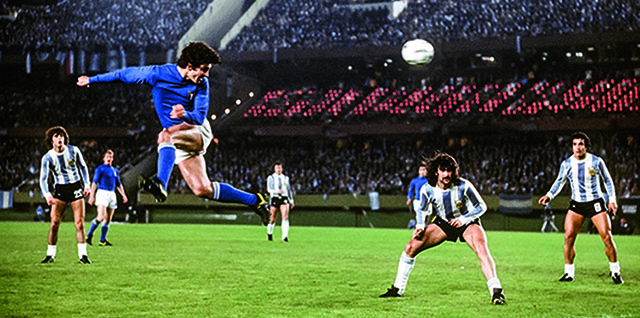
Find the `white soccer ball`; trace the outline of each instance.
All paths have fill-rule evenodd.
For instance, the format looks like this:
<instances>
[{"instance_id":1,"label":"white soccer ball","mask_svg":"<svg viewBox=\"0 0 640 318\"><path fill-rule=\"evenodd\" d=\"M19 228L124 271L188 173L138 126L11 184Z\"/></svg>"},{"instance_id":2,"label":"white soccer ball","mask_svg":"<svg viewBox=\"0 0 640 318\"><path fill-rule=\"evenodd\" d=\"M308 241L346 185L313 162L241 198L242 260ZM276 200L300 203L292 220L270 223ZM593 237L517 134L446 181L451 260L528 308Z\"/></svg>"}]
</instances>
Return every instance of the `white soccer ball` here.
<instances>
[{"instance_id":1,"label":"white soccer ball","mask_svg":"<svg viewBox=\"0 0 640 318\"><path fill-rule=\"evenodd\" d=\"M432 61L434 56L434 48L432 44L422 39L416 39L407 41L403 46L401 53L403 58L408 64L418 66L426 65Z\"/></svg>"}]
</instances>

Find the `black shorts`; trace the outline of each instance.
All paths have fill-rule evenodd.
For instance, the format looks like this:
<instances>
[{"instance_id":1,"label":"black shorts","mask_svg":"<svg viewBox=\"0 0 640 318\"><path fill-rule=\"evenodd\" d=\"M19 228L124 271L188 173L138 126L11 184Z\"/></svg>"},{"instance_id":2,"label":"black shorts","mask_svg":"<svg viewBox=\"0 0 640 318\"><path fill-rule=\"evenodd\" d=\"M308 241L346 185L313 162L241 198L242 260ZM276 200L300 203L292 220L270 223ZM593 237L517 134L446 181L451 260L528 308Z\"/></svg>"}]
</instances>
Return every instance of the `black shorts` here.
<instances>
[{"instance_id":1,"label":"black shorts","mask_svg":"<svg viewBox=\"0 0 640 318\"><path fill-rule=\"evenodd\" d=\"M456 242L459 238L460 242L465 242L465 241L462 235L469 225L476 224L480 225L480 219L476 219L468 224L464 226L457 228L452 226L445 220L439 217L435 217L433 223L442 229L445 233L447 235L446 240Z\"/></svg>"},{"instance_id":2,"label":"black shorts","mask_svg":"<svg viewBox=\"0 0 640 318\"><path fill-rule=\"evenodd\" d=\"M67 203L76 201L84 198L84 192L82 183L80 181L70 184L58 184L54 185L54 190L53 197Z\"/></svg>"},{"instance_id":3,"label":"black shorts","mask_svg":"<svg viewBox=\"0 0 640 318\"><path fill-rule=\"evenodd\" d=\"M571 199L568 209L585 217L590 218L600 213L607 211L607 207L603 198L598 199L586 202L578 202Z\"/></svg>"},{"instance_id":4,"label":"black shorts","mask_svg":"<svg viewBox=\"0 0 640 318\"><path fill-rule=\"evenodd\" d=\"M274 195L276 196L272 196L270 200L270 206L273 207L279 208L281 205L285 205L290 203L288 197L284 196Z\"/></svg>"}]
</instances>

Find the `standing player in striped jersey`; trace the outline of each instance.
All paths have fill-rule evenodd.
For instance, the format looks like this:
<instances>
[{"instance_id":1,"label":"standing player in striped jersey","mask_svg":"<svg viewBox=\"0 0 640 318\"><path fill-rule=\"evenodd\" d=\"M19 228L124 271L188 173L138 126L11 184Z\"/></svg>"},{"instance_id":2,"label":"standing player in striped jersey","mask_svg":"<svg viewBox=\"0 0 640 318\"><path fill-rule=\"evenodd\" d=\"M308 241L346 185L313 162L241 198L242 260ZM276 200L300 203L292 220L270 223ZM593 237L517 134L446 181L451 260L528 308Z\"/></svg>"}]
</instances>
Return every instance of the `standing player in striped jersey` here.
<instances>
[{"instance_id":1,"label":"standing player in striped jersey","mask_svg":"<svg viewBox=\"0 0 640 318\"><path fill-rule=\"evenodd\" d=\"M275 227L278 210L281 212L282 224L282 242L288 242L289 222L288 218L290 209L293 209L294 204L292 191L290 186L289 177L283 174L283 168L281 162L274 162L274 173L267 178L267 189L270 195L270 206L271 218L267 228L268 240L273 241L273 232Z\"/></svg>"},{"instance_id":2,"label":"standing player in striped jersey","mask_svg":"<svg viewBox=\"0 0 640 318\"><path fill-rule=\"evenodd\" d=\"M96 169L91 187L90 196L88 203L91 205L96 204L98 215L92 222L89 230L87 234L86 242L91 246L94 232L103 221L99 246L113 246L107 239L107 235L109 230L109 226L114 212L117 207L117 200L115 190L117 189L122 197L123 203L126 203L128 200L120 179L119 172L116 168L112 166L114 154L112 150L107 150L103 156L103 164Z\"/></svg>"},{"instance_id":3,"label":"standing player in striped jersey","mask_svg":"<svg viewBox=\"0 0 640 318\"><path fill-rule=\"evenodd\" d=\"M505 299L500 281L497 277L495 265L488 247L485 232L480 223L480 217L486 210L486 205L474 186L468 181L459 177L458 165L454 158L447 154L440 153L426 163L428 183L424 184L420 191L421 205L420 209L428 215L435 214L434 221L423 229L416 228L400 259L394 284L381 297L401 297L404 293L408 278L414 266L416 256L421 252L436 246L447 240L455 243L458 239L467 243L479 258L482 271L487 280L487 285L492 298L492 303L496 305L504 305Z\"/></svg>"},{"instance_id":4,"label":"standing player in striped jersey","mask_svg":"<svg viewBox=\"0 0 640 318\"><path fill-rule=\"evenodd\" d=\"M48 247L46 257L41 263L54 263L57 251L56 246L58 239L58 230L64 214L65 209L69 204L74 214L79 259L81 264L92 264L88 258L85 239L84 224L85 210L84 199L89 193L89 173L81 152L78 148L69 144L69 135L63 127L57 126L46 130L45 141L49 150L42 158L40 177L40 185L42 193L51 209L51 223L48 238ZM50 187L50 183L54 185L52 190Z\"/></svg>"},{"instance_id":5,"label":"standing player in striped jersey","mask_svg":"<svg viewBox=\"0 0 640 318\"><path fill-rule=\"evenodd\" d=\"M263 225L267 225L269 220L268 203L260 193L247 193L228 184L211 181L208 176L204 156L206 150L213 138L211 127L206 117L209 109L209 72L213 65L222 63L220 57L216 51L203 42L190 42L184 47L176 64L170 64L139 67L130 67L92 77L79 76L77 86L87 87L91 84L111 82L121 82L129 84L146 84L152 87L153 100L156 112L163 129L158 136L158 149L157 176L152 179L141 178L140 188L153 194L157 202L164 202L167 198L167 186L174 164L178 166L188 186L199 197L224 202L245 204L261 217Z\"/></svg>"},{"instance_id":6,"label":"standing player in striped jersey","mask_svg":"<svg viewBox=\"0 0 640 318\"><path fill-rule=\"evenodd\" d=\"M419 165L418 176L412 179L410 183L408 194L408 199L406 203L408 206L412 207L414 212L416 216L416 228L425 229L425 215L420 209L420 190L423 185L427 183L427 177L426 179L427 169L424 163Z\"/></svg>"},{"instance_id":7,"label":"standing player in striped jersey","mask_svg":"<svg viewBox=\"0 0 640 318\"><path fill-rule=\"evenodd\" d=\"M583 132L576 132L571 137L573 155L562 162L558 176L548 193L539 199L539 204L544 205L559 194L568 179L571 186L572 195L565 221L564 253L565 265L565 272L559 281L566 282L574 281L575 273L574 260L576 255L575 246L575 241L585 219L590 218L598 230L605 247L605 253L610 263L610 274L614 283L619 284L623 283L620 273L620 267L617 256L617 249L612 236L611 223L607 213L607 208L614 216L617 211L616 196L612 179L603 160L587 151L591 146L590 138ZM603 180L606 194L601 190Z\"/></svg>"}]
</instances>

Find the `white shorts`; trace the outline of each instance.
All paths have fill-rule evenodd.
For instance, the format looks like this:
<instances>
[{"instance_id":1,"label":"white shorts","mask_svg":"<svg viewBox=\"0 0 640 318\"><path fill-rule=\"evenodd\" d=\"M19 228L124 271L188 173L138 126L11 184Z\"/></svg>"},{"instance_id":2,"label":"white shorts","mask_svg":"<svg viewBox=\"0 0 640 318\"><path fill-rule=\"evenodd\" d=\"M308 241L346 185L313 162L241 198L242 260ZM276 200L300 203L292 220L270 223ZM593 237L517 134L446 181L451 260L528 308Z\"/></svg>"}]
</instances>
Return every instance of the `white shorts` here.
<instances>
[{"instance_id":1,"label":"white shorts","mask_svg":"<svg viewBox=\"0 0 640 318\"><path fill-rule=\"evenodd\" d=\"M212 129L207 119L205 119L202 125L195 126L199 131L201 135L203 142L203 150L199 152L187 152L183 150L177 149L175 153L176 157L175 162L176 165L187 159L195 156L199 154L204 155L213 137Z\"/></svg>"},{"instance_id":2,"label":"white shorts","mask_svg":"<svg viewBox=\"0 0 640 318\"><path fill-rule=\"evenodd\" d=\"M96 192L95 198L95 202L96 206L105 206L109 208L116 209L117 207L117 200L116 196L115 191L110 191L99 189Z\"/></svg>"}]
</instances>

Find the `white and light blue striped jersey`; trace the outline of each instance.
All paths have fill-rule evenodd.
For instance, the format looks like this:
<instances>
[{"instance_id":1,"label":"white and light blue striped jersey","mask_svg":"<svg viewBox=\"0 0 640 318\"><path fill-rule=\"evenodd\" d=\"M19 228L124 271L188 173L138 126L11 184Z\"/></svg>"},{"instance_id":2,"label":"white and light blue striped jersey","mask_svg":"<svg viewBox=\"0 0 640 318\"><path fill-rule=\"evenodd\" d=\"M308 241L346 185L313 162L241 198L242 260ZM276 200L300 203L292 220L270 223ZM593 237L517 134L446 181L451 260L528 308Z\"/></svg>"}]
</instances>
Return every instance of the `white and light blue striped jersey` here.
<instances>
[{"instance_id":1,"label":"white and light blue striped jersey","mask_svg":"<svg viewBox=\"0 0 640 318\"><path fill-rule=\"evenodd\" d=\"M587 153L585 159L579 161L574 155L562 162L558 176L547 195L551 200L559 194L567 180L569 180L572 192L572 200L579 202L586 202L602 198L609 202L616 202L616 198L613 181L603 160L597 156ZM601 182L603 180L608 200L602 191Z\"/></svg>"},{"instance_id":2,"label":"white and light blue striped jersey","mask_svg":"<svg viewBox=\"0 0 640 318\"><path fill-rule=\"evenodd\" d=\"M271 197L276 196L284 196L288 198L290 203L293 203L293 196L290 185L289 179L286 175L274 173L268 177L267 182L267 190ZM279 193L279 190L283 190L282 194Z\"/></svg>"},{"instance_id":3,"label":"white and light blue striped jersey","mask_svg":"<svg viewBox=\"0 0 640 318\"><path fill-rule=\"evenodd\" d=\"M70 145L66 145L63 152L59 153L52 149L47 152L42 158L41 162L40 177L40 186L43 194L46 198L52 196L49 186L49 177L53 177L53 184L71 184L79 181L83 181L83 185L86 189L90 184L88 168L81 153L77 147Z\"/></svg>"},{"instance_id":4,"label":"white and light blue striped jersey","mask_svg":"<svg viewBox=\"0 0 640 318\"><path fill-rule=\"evenodd\" d=\"M485 203L473 185L466 179L460 178L460 185L453 185L448 189L444 190L436 186L434 187L427 183L423 185L420 191L421 206L420 210L429 215L434 214L445 220L449 221L458 218L465 225L478 218L485 213L487 208Z\"/></svg>"}]
</instances>

